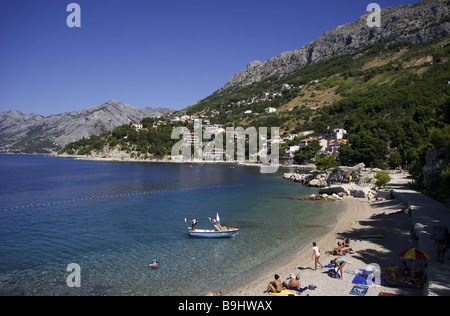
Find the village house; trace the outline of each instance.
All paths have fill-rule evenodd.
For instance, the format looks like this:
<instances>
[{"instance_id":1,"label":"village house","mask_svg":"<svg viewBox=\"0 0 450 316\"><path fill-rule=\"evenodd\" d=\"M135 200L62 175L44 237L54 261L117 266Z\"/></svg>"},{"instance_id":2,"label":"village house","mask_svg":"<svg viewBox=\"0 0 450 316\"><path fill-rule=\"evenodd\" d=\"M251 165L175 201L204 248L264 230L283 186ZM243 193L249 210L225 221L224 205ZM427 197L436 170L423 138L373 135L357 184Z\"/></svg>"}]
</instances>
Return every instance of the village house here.
<instances>
[{"instance_id":1,"label":"village house","mask_svg":"<svg viewBox=\"0 0 450 316\"><path fill-rule=\"evenodd\" d=\"M347 144L347 141L345 140L330 140L332 141L328 141L327 148L326 152L327 156L333 156L337 158L339 155L339 148L341 144Z\"/></svg>"},{"instance_id":2,"label":"village house","mask_svg":"<svg viewBox=\"0 0 450 316\"><path fill-rule=\"evenodd\" d=\"M203 135L205 139L211 139L212 135L217 135L217 134L225 132L225 131L223 128L216 125L214 126L205 126L204 129Z\"/></svg>"},{"instance_id":3,"label":"village house","mask_svg":"<svg viewBox=\"0 0 450 316\"><path fill-rule=\"evenodd\" d=\"M276 113L277 109L276 108L268 107L270 108L266 108L265 111L267 114Z\"/></svg>"},{"instance_id":4,"label":"village house","mask_svg":"<svg viewBox=\"0 0 450 316\"><path fill-rule=\"evenodd\" d=\"M287 146L285 150L286 154L293 154L299 151L300 150L300 146Z\"/></svg>"},{"instance_id":5,"label":"village house","mask_svg":"<svg viewBox=\"0 0 450 316\"><path fill-rule=\"evenodd\" d=\"M211 160L222 161L224 160L224 156L226 152L224 149L213 148L211 151L203 154L203 159L206 160Z\"/></svg>"},{"instance_id":6,"label":"village house","mask_svg":"<svg viewBox=\"0 0 450 316\"><path fill-rule=\"evenodd\" d=\"M304 139L299 142L299 146L302 147L304 147L310 145L313 141L318 140L319 140L319 137L309 137L311 138Z\"/></svg>"},{"instance_id":7,"label":"village house","mask_svg":"<svg viewBox=\"0 0 450 316\"><path fill-rule=\"evenodd\" d=\"M152 127L156 129L159 127L157 126L166 125L167 125L167 121L156 121L158 122L154 122Z\"/></svg>"},{"instance_id":8,"label":"village house","mask_svg":"<svg viewBox=\"0 0 450 316\"><path fill-rule=\"evenodd\" d=\"M284 142L289 142L293 140L300 135L296 134L288 134L284 136L283 139Z\"/></svg>"},{"instance_id":9,"label":"village house","mask_svg":"<svg viewBox=\"0 0 450 316\"><path fill-rule=\"evenodd\" d=\"M347 131L346 130L342 128L337 128L339 129L334 129L333 131L333 135L335 136L337 140L342 140L347 133Z\"/></svg>"},{"instance_id":10,"label":"village house","mask_svg":"<svg viewBox=\"0 0 450 316\"><path fill-rule=\"evenodd\" d=\"M133 126L136 130L137 132L138 130L143 128L143 124L139 123L132 123L132 128Z\"/></svg>"},{"instance_id":11,"label":"village house","mask_svg":"<svg viewBox=\"0 0 450 316\"><path fill-rule=\"evenodd\" d=\"M200 140L198 136L195 135L195 133L184 133L183 136L184 141L189 144L200 144Z\"/></svg>"}]
</instances>

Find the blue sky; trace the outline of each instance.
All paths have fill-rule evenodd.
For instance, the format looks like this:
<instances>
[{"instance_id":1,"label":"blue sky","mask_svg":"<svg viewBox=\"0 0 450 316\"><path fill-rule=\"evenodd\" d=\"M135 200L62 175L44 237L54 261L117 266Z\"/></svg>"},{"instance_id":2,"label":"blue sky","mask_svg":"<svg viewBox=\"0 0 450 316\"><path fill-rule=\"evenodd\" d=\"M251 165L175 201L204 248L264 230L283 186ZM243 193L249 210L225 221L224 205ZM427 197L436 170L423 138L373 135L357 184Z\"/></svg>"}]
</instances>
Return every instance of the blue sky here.
<instances>
[{"instance_id":1,"label":"blue sky","mask_svg":"<svg viewBox=\"0 0 450 316\"><path fill-rule=\"evenodd\" d=\"M180 110L206 97L224 85L232 76L254 60L264 61L283 52L298 49L339 25L352 22L364 14L368 4L376 1L346 0L306 1L292 0L107 0L0 0L0 111L10 110L47 115L78 110L101 104L114 99L139 107L167 107ZM77 2L81 8L81 28L69 28L65 22L70 13L66 11L68 3ZM421 1L379 0L378 4L382 7L417 3Z\"/></svg>"}]
</instances>

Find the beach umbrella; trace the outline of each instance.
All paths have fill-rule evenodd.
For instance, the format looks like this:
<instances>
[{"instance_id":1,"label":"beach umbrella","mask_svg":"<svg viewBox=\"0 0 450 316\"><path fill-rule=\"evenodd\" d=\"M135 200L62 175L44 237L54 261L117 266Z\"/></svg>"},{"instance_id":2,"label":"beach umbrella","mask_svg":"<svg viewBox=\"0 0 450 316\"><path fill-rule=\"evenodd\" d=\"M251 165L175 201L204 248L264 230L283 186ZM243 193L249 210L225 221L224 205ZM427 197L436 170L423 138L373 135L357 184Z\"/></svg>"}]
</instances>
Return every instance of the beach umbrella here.
<instances>
[{"instance_id":1,"label":"beach umbrella","mask_svg":"<svg viewBox=\"0 0 450 316\"><path fill-rule=\"evenodd\" d=\"M421 250L416 248L412 248L402 251L399 255L400 257L404 259L417 260L427 260L431 257L428 254Z\"/></svg>"},{"instance_id":2,"label":"beach umbrella","mask_svg":"<svg viewBox=\"0 0 450 316\"><path fill-rule=\"evenodd\" d=\"M428 254L423 251L419 249L414 248L410 248L403 251L399 254L400 257L404 259L408 259L413 260L413 265L412 274L414 278L415 276L415 267L414 269L415 264L414 264L416 260L427 260L431 257Z\"/></svg>"}]
</instances>

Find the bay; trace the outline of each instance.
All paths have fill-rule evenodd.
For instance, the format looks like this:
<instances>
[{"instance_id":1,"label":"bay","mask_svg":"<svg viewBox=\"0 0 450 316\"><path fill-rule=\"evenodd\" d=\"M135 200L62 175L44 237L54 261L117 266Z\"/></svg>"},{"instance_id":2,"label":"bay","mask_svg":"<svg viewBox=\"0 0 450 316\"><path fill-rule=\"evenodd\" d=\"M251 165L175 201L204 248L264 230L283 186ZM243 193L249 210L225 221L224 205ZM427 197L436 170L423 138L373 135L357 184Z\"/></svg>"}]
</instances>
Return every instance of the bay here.
<instances>
[{"instance_id":1,"label":"bay","mask_svg":"<svg viewBox=\"0 0 450 316\"><path fill-rule=\"evenodd\" d=\"M329 231L341 212L340 205L314 201L300 201L302 197L317 193L317 189L307 187L281 179L282 170L275 174L260 174L259 168L216 164L187 164L108 162L82 161L65 158L25 155L0 155L0 295L139 295L162 296L202 296L212 290L226 293L242 286L292 259L315 239ZM238 236L231 239L201 239L189 238L184 218L213 218L219 213L223 224L240 228ZM81 267L81 288L69 288L65 282L70 273L66 269L73 262ZM159 269L152 269L147 266L155 257L161 261ZM201 222L204 228L210 228L206 222Z\"/></svg>"}]
</instances>

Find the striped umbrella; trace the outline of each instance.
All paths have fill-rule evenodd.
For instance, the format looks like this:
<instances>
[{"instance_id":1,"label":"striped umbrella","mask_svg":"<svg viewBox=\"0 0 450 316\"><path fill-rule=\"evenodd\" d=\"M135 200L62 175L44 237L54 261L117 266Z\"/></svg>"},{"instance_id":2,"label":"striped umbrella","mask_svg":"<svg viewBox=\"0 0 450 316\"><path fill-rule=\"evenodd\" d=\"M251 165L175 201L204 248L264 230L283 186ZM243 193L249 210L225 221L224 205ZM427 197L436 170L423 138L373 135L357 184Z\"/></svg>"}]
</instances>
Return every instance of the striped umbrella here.
<instances>
[{"instance_id":1,"label":"striped umbrella","mask_svg":"<svg viewBox=\"0 0 450 316\"><path fill-rule=\"evenodd\" d=\"M419 249L414 248L410 248L403 251L398 255L404 259L419 260L427 260L431 257L428 254L423 251Z\"/></svg>"}]
</instances>

